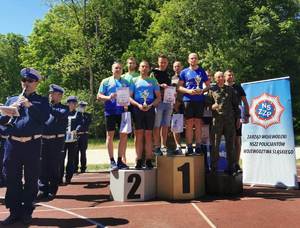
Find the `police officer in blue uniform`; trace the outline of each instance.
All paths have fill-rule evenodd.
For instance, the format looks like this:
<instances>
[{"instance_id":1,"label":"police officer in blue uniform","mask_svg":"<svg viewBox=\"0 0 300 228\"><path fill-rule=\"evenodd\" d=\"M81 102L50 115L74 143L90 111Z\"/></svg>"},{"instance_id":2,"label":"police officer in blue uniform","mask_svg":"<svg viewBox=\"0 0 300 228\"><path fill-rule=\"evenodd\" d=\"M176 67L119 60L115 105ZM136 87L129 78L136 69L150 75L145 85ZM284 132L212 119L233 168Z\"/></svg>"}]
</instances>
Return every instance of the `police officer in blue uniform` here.
<instances>
[{"instance_id":1,"label":"police officer in blue uniform","mask_svg":"<svg viewBox=\"0 0 300 228\"><path fill-rule=\"evenodd\" d=\"M82 118L82 122L79 129L77 133L78 137L78 150L76 154L75 163L75 171L79 172L78 171L79 159L79 153L80 155L80 165L81 163L80 170L83 174L86 170L86 165L87 161L86 156L86 152L88 145L88 132L92 119L90 114L86 112L85 111L87 104L87 102L81 101L77 104L79 104L78 111L78 116L79 114Z\"/></svg>"},{"instance_id":2,"label":"police officer in blue uniform","mask_svg":"<svg viewBox=\"0 0 300 228\"><path fill-rule=\"evenodd\" d=\"M66 171L65 182L66 184L70 184L72 178L75 171L75 157L78 149L77 134L77 133L81 126L82 119L81 115L78 115L78 111L76 111L78 101L76 96L69 96L67 99L67 103L69 107L68 120L67 128L66 133L65 144L63 156L61 163L60 182L61 183L62 183L64 174L64 161L67 154L67 162Z\"/></svg>"},{"instance_id":3,"label":"police officer in blue uniform","mask_svg":"<svg viewBox=\"0 0 300 228\"><path fill-rule=\"evenodd\" d=\"M29 224L32 219L32 215L34 208L33 204L38 192L38 182L40 162L40 158L42 134L45 123L49 117L50 109L48 99L39 95L35 92L38 84L41 78L39 72L32 68L25 68L21 70L21 83L23 90L19 96L12 97L7 100L6 105L17 108L20 116L15 115L14 117L0 115L0 125L7 125L6 133L9 135L5 145L4 168L6 177L7 187L5 198L6 207L10 209L10 214L2 223L2 225L10 225L20 220L25 224ZM22 182L22 176L24 170L24 185Z\"/></svg>"},{"instance_id":4,"label":"police officer in blue uniform","mask_svg":"<svg viewBox=\"0 0 300 228\"><path fill-rule=\"evenodd\" d=\"M64 92L63 88L52 83L49 87L50 113L50 117L47 121L44 129L43 136L41 159L41 174L39 182L39 188L38 199L48 198L49 199L53 199L57 193L60 177L60 168L61 154L64 149L65 137L65 133L67 125L67 119L69 111L68 106L61 104L61 100Z\"/></svg>"}]
</instances>

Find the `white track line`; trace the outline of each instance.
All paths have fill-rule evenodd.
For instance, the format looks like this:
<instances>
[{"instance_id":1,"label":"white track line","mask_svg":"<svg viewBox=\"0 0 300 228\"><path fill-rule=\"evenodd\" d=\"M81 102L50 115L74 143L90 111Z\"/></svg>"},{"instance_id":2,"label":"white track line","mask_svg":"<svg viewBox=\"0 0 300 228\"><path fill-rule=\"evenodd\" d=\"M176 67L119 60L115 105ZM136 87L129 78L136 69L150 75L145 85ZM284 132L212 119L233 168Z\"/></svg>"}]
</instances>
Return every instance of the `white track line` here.
<instances>
[{"instance_id":1,"label":"white track line","mask_svg":"<svg viewBox=\"0 0 300 228\"><path fill-rule=\"evenodd\" d=\"M203 211L199 208L197 206L195 203L191 203L191 204L203 218L208 224L211 228L216 228L216 224L215 226L211 221L204 213L205 212L201 212Z\"/></svg>"},{"instance_id":2,"label":"white track line","mask_svg":"<svg viewBox=\"0 0 300 228\"><path fill-rule=\"evenodd\" d=\"M105 226L104 225L93 220L86 217L72 212L68 210L56 207L41 203L37 203L40 205L45 207L50 208L54 210L60 211L71 215L84 220L94 225L96 225L97 228L100 227L98 228L103 228L107 227Z\"/></svg>"},{"instance_id":3,"label":"white track line","mask_svg":"<svg viewBox=\"0 0 300 228\"><path fill-rule=\"evenodd\" d=\"M118 208L129 207L146 206L164 205L167 205L171 203L165 202L161 202L159 203L150 203L138 204L134 204L116 205L105 206L95 207L86 207L68 208L64 208L64 210L72 211L81 210L88 210L101 209ZM35 212L33 213L44 212L56 211L56 209L37 209L33 211ZM0 214L5 214L9 213L9 211L2 211ZM41 205L43 204L38 203L39 205L43 206L45 205Z\"/></svg>"},{"instance_id":4,"label":"white track line","mask_svg":"<svg viewBox=\"0 0 300 228\"><path fill-rule=\"evenodd\" d=\"M109 176L105 177L98 177L100 176L96 177L76 177L76 176L71 179L73 180L88 179L97 179L101 180L105 179L109 180Z\"/></svg>"}]
</instances>

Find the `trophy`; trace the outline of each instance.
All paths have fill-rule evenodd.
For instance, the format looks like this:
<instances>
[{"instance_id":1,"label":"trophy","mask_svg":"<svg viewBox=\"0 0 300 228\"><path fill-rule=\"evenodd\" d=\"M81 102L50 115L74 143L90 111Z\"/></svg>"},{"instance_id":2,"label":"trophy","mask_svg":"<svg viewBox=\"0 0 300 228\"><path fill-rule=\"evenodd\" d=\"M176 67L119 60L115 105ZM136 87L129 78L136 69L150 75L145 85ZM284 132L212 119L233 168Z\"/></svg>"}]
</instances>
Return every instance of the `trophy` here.
<instances>
[{"instance_id":1,"label":"trophy","mask_svg":"<svg viewBox=\"0 0 300 228\"><path fill-rule=\"evenodd\" d=\"M144 90L142 94L142 97L144 101L143 103L143 107L145 108L149 107L148 106L146 102L149 95L149 92L146 90Z\"/></svg>"},{"instance_id":2,"label":"trophy","mask_svg":"<svg viewBox=\"0 0 300 228\"><path fill-rule=\"evenodd\" d=\"M197 91L201 91L200 86L199 87L201 80L201 76L199 75L198 74L195 78L196 86L197 84L196 89Z\"/></svg>"}]
</instances>

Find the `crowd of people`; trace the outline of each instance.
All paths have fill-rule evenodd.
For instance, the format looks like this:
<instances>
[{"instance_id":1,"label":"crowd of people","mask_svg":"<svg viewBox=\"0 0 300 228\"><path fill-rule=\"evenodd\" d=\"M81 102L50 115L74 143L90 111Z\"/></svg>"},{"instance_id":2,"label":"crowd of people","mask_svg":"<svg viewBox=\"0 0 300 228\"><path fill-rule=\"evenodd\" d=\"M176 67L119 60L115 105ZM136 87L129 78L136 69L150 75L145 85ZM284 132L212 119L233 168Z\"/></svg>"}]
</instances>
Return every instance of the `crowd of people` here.
<instances>
[{"instance_id":1,"label":"crowd of people","mask_svg":"<svg viewBox=\"0 0 300 228\"><path fill-rule=\"evenodd\" d=\"M79 171L79 154L80 156L80 171L85 173L86 167L86 151L88 143L88 129L91 122L91 115L85 112L87 103L83 101L79 102L75 96L68 97L66 106L61 103L64 92L63 88L55 84L51 84L49 90L49 98L36 94L36 89L41 79L39 72L32 68L24 68L21 72L21 79L22 93L17 96L10 97L4 106L1 106L0 125L1 144L0 177L1 186L6 186L5 205L10 210L10 214L6 219L2 221L1 225L9 225L21 220L26 225L31 223L35 200L51 200L55 198L59 185L63 183L65 160L66 154L68 158L67 160L65 184L69 184L74 173ZM67 140L66 135L71 135Z\"/></svg>"},{"instance_id":2,"label":"crowd of people","mask_svg":"<svg viewBox=\"0 0 300 228\"><path fill-rule=\"evenodd\" d=\"M123 75L123 66L119 61L112 64L112 76L102 80L96 99L104 103L104 108L106 131L106 143L110 160L111 170L128 169L126 162L126 150L129 131L119 131L124 120L125 113L130 114L126 124L131 124L131 115L133 120L134 130L134 141L136 153L136 169L152 169L154 155L158 156L169 155L206 155L207 151L203 145L203 136L202 132L204 124L209 125L211 152L210 164L205 164L206 172L217 172L218 168L219 150L221 135L225 136L228 167L226 171L230 176L242 171L238 164L240 151L241 122L248 123L249 109L245 93L241 86L235 83L234 75L231 70L219 71L214 74L215 83L211 83L212 79L211 71L206 71L198 65L199 60L197 53L190 53L188 57L188 67L183 70L183 64L177 60L173 64L174 75L170 74L168 70L169 61L167 56L163 55L158 56L158 67L151 69L149 61L143 60L138 65L134 57L127 58L127 72ZM0 131L1 141L0 164L0 184L7 187L5 198L6 207L10 210L10 215L3 221L1 225L9 225L21 220L25 224L31 223L35 199L54 199L60 184L69 184L75 172L86 172L86 153L88 142L88 131L91 120L91 115L85 111L87 103L83 101L79 102L76 96L68 96L66 105L61 103L65 89L52 83L49 88L49 99L37 94L36 89L41 79L39 72L32 68L23 68L20 73L22 90L21 95L9 97L5 105L0 106ZM185 136L183 141L180 132L173 132L174 150L168 146L168 138L173 114L179 114L184 116L184 124ZM115 162L113 144L114 136L119 133L118 156ZM121 89L126 92L122 94L125 103L120 104ZM183 152L183 143L187 144ZM79 168L79 154L80 156L80 171ZM66 171L65 160L67 156ZM243 108L238 107L243 103Z\"/></svg>"},{"instance_id":3,"label":"crowd of people","mask_svg":"<svg viewBox=\"0 0 300 228\"><path fill-rule=\"evenodd\" d=\"M228 165L226 172L231 175L241 172L239 164L241 132L241 123L247 123L249 116L249 107L244 90L240 85L235 83L234 73L230 70L215 72L214 77L215 83L210 83L213 79L210 70L206 71L198 65L199 60L197 53L190 53L188 57L188 67L183 70L183 65L179 60L173 63L173 76L169 75L168 68L169 61L166 55L159 55L157 63L158 67L151 69L149 62L145 60L141 61L137 70L137 63L134 57L127 58L127 66L128 72L122 75L123 65L116 61L112 66L112 75L102 81L98 92L97 99L104 102L105 108L105 119L107 134L106 141L111 163L111 170L124 169L129 167L125 164L126 153L127 133L120 133L117 163L114 158L113 147L113 138L122 121L122 113L128 112L132 114L136 155L136 169L146 168L150 169L154 166L152 162L153 154L160 156L164 154L171 155L183 154L180 133L176 132L173 133L176 149L172 150L166 146L173 114L182 114L184 118L185 138L185 155L206 154L207 150L203 145L202 130L204 123L209 125L211 163L205 165L207 172L214 172L218 171L219 149L221 138L224 134L225 139ZM128 86L130 105L119 105L117 101L117 90ZM174 102L168 102L165 97L166 89L172 87L176 88Z\"/></svg>"}]
</instances>

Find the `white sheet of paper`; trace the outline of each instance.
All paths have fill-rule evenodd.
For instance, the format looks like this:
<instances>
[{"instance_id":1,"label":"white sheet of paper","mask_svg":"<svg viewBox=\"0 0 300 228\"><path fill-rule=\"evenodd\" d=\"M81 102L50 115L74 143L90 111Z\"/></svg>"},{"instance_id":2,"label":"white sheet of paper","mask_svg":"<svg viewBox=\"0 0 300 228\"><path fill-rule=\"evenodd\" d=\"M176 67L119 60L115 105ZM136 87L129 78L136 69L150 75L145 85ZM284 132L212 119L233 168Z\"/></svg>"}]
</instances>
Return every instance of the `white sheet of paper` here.
<instances>
[{"instance_id":1,"label":"white sheet of paper","mask_svg":"<svg viewBox=\"0 0 300 228\"><path fill-rule=\"evenodd\" d=\"M168 86L168 87L164 89L164 97L163 101L164 103L175 104L175 99L176 101L175 95L176 91L176 87L170 86Z\"/></svg>"},{"instance_id":2,"label":"white sheet of paper","mask_svg":"<svg viewBox=\"0 0 300 228\"><path fill-rule=\"evenodd\" d=\"M129 101L130 96L129 87L122 87L117 90L117 105L120 106L128 106L130 103L130 99Z\"/></svg>"},{"instance_id":3,"label":"white sheet of paper","mask_svg":"<svg viewBox=\"0 0 300 228\"><path fill-rule=\"evenodd\" d=\"M18 107L4 106L0 106L0 109L1 115L6 116L20 116L19 112L17 108Z\"/></svg>"}]
</instances>

